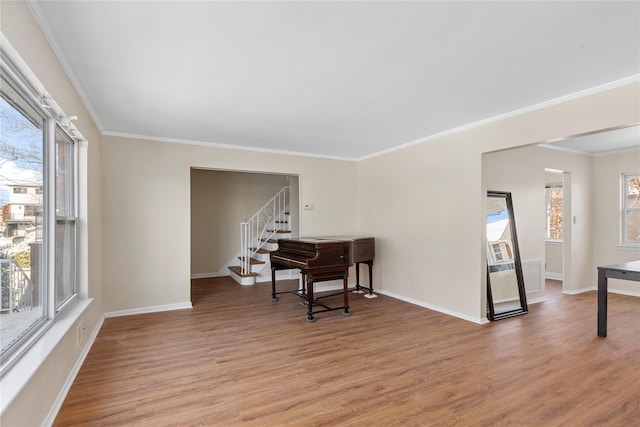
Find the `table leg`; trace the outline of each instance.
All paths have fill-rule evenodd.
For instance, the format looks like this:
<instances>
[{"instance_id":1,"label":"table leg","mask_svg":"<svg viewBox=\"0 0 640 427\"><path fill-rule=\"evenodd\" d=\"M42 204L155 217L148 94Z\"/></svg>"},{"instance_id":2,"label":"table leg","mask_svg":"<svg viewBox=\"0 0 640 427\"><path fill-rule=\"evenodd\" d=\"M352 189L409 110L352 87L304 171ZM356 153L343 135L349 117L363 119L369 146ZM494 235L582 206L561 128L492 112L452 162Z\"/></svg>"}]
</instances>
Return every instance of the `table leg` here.
<instances>
[{"instance_id":1,"label":"table leg","mask_svg":"<svg viewBox=\"0 0 640 427\"><path fill-rule=\"evenodd\" d=\"M271 269L272 279L272 301L278 301L278 299L276 295L275 283L276 281L275 277L276 275L276 269L274 268Z\"/></svg>"},{"instance_id":2,"label":"table leg","mask_svg":"<svg viewBox=\"0 0 640 427\"><path fill-rule=\"evenodd\" d=\"M598 269L598 312L597 331L597 335L602 337L606 337L607 333L607 295L608 287L606 271L605 269Z\"/></svg>"}]
</instances>

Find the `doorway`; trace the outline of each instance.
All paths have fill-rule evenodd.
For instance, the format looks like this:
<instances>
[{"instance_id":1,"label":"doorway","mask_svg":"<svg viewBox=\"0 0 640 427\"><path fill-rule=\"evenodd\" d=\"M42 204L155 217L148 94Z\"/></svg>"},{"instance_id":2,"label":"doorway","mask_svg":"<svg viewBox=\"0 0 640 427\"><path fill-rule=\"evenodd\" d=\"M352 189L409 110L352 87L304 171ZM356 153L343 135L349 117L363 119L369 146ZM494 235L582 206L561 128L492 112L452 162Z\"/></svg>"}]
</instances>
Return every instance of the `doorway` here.
<instances>
[{"instance_id":1,"label":"doorway","mask_svg":"<svg viewBox=\"0 0 640 427\"><path fill-rule=\"evenodd\" d=\"M290 175L241 171L215 170L191 168L191 278L203 278L224 276L229 275L228 266L238 264L237 257L240 247L240 224L252 216L267 202L284 187L290 187L289 211L291 224L291 237L299 236L299 176Z\"/></svg>"},{"instance_id":2,"label":"doorway","mask_svg":"<svg viewBox=\"0 0 640 427\"><path fill-rule=\"evenodd\" d=\"M560 281L564 281L564 231L565 227L564 212L564 202L565 198L564 185L564 176L563 171L552 169L545 169L545 258L544 267L545 279L551 279Z\"/></svg>"}]
</instances>

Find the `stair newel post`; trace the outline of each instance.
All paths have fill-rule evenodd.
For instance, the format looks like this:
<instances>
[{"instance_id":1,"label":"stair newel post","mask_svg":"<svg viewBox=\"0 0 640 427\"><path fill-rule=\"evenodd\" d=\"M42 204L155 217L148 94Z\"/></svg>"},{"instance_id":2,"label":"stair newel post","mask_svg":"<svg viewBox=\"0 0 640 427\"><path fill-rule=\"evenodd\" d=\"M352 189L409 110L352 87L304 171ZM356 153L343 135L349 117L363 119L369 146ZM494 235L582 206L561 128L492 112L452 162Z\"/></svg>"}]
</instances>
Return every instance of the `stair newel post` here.
<instances>
[{"instance_id":1,"label":"stair newel post","mask_svg":"<svg viewBox=\"0 0 640 427\"><path fill-rule=\"evenodd\" d=\"M240 261L242 274L248 274L248 258L249 238L250 230L249 223L244 222L240 224L241 231L240 229L240 249L241 257Z\"/></svg>"},{"instance_id":2,"label":"stair newel post","mask_svg":"<svg viewBox=\"0 0 640 427\"><path fill-rule=\"evenodd\" d=\"M285 187L284 198L284 199L281 211L284 219L286 216L287 207L290 206L290 187ZM291 231L291 222L287 219L286 226L287 231Z\"/></svg>"}]
</instances>

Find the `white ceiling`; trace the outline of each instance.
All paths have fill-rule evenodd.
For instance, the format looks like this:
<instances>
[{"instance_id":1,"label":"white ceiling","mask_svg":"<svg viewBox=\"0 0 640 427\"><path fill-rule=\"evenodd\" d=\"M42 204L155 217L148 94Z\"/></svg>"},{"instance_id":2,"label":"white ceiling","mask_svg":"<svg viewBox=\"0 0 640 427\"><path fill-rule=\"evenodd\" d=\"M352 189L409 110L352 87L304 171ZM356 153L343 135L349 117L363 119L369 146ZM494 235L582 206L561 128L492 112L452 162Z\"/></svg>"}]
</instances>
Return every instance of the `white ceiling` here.
<instances>
[{"instance_id":1,"label":"white ceiling","mask_svg":"<svg viewBox=\"0 0 640 427\"><path fill-rule=\"evenodd\" d=\"M353 159L362 158L433 135L577 92L640 75L640 2L481 2L365 2L287 2L77 1L37 1L29 4L103 134L225 145Z\"/></svg>"},{"instance_id":2,"label":"white ceiling","mask_svg":"<svg viewBox=\"0 0 640 427\"><path fill-rule=\"evenodd\" d=\"M564 139L564 140L542 145L553 148L557 148L580 153L589 154L599 154L636 148L640 148L640 127L635 126L625 128L610 130Z\"/></svg>"}]
</instances>

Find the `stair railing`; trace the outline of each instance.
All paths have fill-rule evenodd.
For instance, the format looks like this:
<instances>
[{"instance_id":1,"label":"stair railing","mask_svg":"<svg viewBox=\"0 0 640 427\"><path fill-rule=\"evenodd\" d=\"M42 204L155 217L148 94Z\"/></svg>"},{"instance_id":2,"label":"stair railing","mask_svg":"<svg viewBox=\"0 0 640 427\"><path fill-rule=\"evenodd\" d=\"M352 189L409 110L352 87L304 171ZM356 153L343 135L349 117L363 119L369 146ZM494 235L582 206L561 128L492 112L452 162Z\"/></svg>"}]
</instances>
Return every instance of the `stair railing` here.
<instances>
[{"instance_id":1,"label":"stair railing","mask_svg":"<svg viewBox=\"0 0 640 427\"><path fill-rule=\"evenodd\" d=\"M242 274L247 274L251 272L251 259L268 241L279 229L284 229L276 222L279 218L283 218L289 206L289 193L290 187L284 187L250 218L247 221L240 224L240 265ZM287 230L291 226L287 223Z\"/></svg>"},{"instance_id":2,"label":"stair railing","mask_svg":"<svg viewBox=\"0 0 640 427\"><path fill-rule=\"evenodd\" d=\"M0 288L0 313L5 314L11 314L18 312L30 310L34 305L34 286L27 274L18 264L13 258L0 259L0 276L2 279L2 285Z\"/></svg>"}]
</instances>

